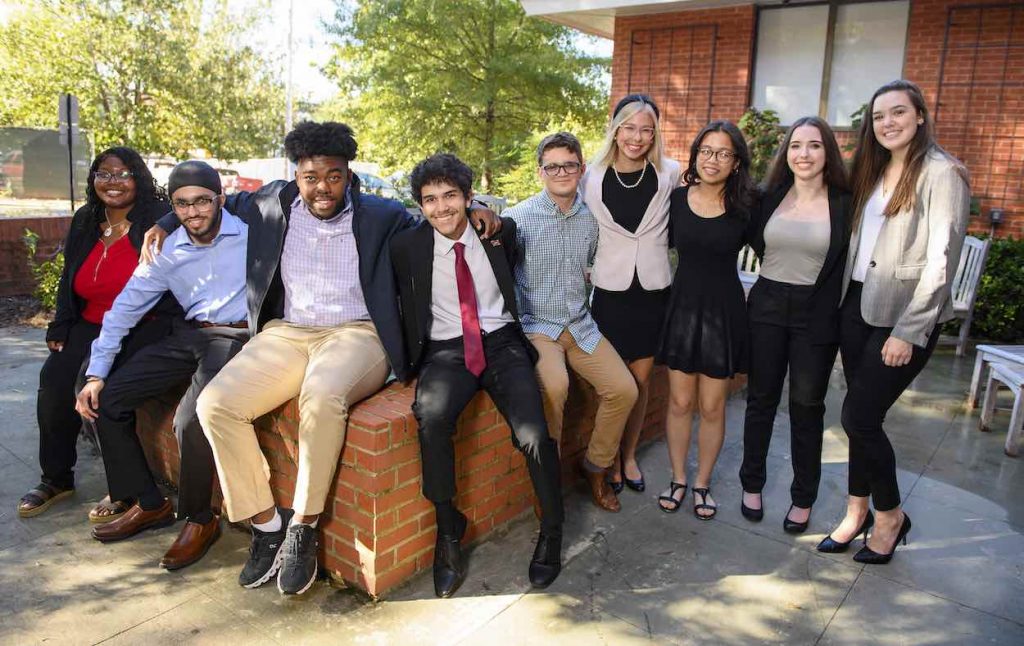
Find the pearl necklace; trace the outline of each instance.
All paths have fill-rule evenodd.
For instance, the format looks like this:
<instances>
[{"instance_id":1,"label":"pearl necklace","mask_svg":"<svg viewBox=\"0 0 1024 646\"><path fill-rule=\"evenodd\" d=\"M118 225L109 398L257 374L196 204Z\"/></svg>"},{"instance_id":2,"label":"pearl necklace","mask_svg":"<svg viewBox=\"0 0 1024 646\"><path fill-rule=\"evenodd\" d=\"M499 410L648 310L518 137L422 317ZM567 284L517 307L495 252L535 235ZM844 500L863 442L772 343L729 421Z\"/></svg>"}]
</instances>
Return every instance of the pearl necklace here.
<instances>
[{"instance_id":1,"label":"pearl necklace","mask_svg":"<svg viewBox=\"0 0 1024 646\"><path fill-rule=\"evenodd\" d=\"M618 182L623 188L632 189L640 185L644 177L647 168L648 160L644 157L644 164L639 179L634 184L628 185L622 180L613 163L612 167L614 174Z\"/></svg>"}]
</instances>

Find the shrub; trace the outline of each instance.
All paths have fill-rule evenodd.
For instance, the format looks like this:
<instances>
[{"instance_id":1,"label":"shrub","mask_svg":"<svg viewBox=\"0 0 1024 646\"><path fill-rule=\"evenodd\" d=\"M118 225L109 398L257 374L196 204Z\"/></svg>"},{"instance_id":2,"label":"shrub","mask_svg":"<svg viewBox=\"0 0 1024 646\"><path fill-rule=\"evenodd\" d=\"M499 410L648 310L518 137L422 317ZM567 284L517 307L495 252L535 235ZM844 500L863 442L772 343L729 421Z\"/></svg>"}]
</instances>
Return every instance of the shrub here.
<instances>
[{"instance_id":1,"label":"shrub","mask_svg":"<svg viewBox=\"0 0 1024 646\"><path fill-rule=\"evenodd\" d=\"M1024 239L1003 238L993 240L977 293L973 322L970 333L972 337L1000 342L1017 343L1024 341Z\"/></svg>"},{"instance_id":2,"label":"shrub","mask_svg":"<svg viewBox=\"0 0 1024 646\"><path fill-rule=\"evenodd\" d=\"M751 175L756 182L761 182L767 173L770 164L784 134L784 130L780 126L778 114L772 110L761 110L751 107L741 117L738 124L746 139L751 157Z\"/></svg>"},{"instance_id":3,"label":"shrub","mask_svg":"<svg viewBox=\"0 0 1024 646\"><path fill-rule=\"evenodd\" d=\"M64 256L60 248L49 260L37 261L36 254L38 247L39 235L26 227L22 238L27 250L29 266L36 284L33 294L44 308L51 311L55 309L59 282L64 269Z\"/></svg>"}]
</instances>

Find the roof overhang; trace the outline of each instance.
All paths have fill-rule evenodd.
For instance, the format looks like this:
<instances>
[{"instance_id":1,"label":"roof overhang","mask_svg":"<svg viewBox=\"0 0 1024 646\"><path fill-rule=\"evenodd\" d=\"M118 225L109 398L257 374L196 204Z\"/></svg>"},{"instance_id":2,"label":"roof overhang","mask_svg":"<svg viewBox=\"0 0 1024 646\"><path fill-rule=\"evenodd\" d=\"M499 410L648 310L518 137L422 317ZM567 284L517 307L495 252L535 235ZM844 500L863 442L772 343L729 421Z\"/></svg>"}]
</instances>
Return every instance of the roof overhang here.
<instances>
[{"instance_id":1,"label":"roof overhang","mask_svg":"<svg viewBox=\"0 0 1024 646\"><path fill-rule=\"evenodd\" d=\"M533 16L576 29L585 33L610 39L614 37L615 17L643 15L736 5L763 4L765 0L683 0L519 0L527 16Z\"/></svg>"}]
</instances>

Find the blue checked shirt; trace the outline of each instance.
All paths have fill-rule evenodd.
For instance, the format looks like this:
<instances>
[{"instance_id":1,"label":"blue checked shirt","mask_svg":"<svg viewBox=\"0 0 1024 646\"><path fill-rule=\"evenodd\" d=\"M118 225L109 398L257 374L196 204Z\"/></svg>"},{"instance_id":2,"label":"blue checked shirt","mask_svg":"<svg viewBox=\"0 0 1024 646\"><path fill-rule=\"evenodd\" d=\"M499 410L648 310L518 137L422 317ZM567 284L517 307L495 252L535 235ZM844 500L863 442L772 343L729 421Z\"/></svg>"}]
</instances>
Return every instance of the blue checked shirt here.
<instances>
[{"instance_id":1,"label":"blue checked shirt","mask_svg":"<svg viewBox=\"0 0 1024 646\"><path fill-rule=\"evenodd\" d=\"M540 333L556 340L567 328L580 349L592 355L602 337L587 307L586 270L593 262L597 247L599 227L595 218L578 193L569 213L563 214L546 192L542 191L502 213L517 223L517 241L520 251L520 260L515 269L517 299L523 327L526 333Z\"/></svg>"}]
</instances>

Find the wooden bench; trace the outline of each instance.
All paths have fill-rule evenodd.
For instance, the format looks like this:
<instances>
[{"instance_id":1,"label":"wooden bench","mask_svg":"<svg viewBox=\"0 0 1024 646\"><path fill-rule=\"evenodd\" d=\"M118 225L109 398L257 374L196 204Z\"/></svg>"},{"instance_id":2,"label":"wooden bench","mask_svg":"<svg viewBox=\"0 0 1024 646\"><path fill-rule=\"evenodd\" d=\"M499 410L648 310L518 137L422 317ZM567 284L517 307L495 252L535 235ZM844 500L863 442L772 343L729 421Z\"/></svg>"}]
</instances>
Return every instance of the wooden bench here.
<instances>
[{"instance_id":1,"label":"wooden bench","mask_svg":"<svg viewBox=\"0 0 1024 646\"><path fill-rule=\"evenodd\" d=\"M331 577L362 589L376 599L432 565L435 536L434 508L421 494L421 467L416 425L410 409L415 391L394 383L351 409L346 443L321 522L320 564ZM510 432L488 396L480 392L459 418L456 440L457 506L469 516L468 541L480 540L532 509L533 491L523 457L511 447ZM295 399L256 421L258 439L271 469L271 482L278 504L290 506L295 485L298 411ZM154 472L173 487L178 477L178 447L170 423L183 387L151 401L139 410L137 429ZM561 451L564 483L575 481L574 465L579 460L592 432L597 397L591 388L572 375ZM667 406L667 374L663 367L654 372L642 440L662 437Z\"/></svg>"}]
</instances>

